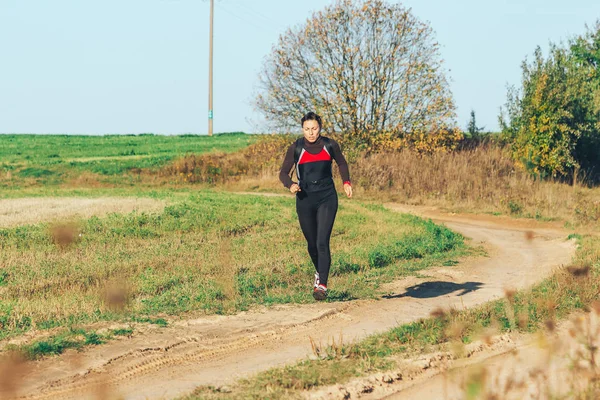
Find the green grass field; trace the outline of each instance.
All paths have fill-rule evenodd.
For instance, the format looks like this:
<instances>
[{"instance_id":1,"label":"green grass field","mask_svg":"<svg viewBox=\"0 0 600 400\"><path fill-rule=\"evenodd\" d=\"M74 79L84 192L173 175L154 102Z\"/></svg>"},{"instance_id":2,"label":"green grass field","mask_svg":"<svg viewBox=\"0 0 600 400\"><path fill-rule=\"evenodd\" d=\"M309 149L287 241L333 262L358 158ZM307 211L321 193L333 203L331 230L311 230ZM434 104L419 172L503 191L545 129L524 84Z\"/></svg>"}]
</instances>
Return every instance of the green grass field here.
<instances>
[{"instance_id":1,"label":"green grass field","mask_svg":"<svg viewBox=\"0 0 600 400\"><path fill-rule=\"evenodd\" d=\"M239 133L218 134L211 137L196 135L163 136L150 134L89 136L75 135L0 135L0 172L9 173L15 179L35 179L45 184L61 183L66 176L73 176L83 172L87 172L102 175L116 175L138 169L155 169L174 159L190 153L199 154L210 152L232 152L242 149L255 141L258 136Z\"/></svg>"}]
</instances>

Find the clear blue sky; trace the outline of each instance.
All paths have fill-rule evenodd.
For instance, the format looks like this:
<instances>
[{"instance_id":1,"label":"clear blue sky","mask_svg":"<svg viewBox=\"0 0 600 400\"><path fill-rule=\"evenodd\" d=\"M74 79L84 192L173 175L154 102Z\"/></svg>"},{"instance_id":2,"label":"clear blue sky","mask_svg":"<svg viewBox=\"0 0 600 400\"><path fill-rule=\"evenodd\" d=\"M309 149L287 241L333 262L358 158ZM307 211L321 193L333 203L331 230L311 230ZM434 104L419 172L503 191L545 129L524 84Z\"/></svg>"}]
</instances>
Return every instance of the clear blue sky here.
<instances>
[{"instance_id":1,"label":"clear blue sky","mask_svg":"<svg viewBox=\"0 0 600 400\"><path fill-rule=\"evenodd\" d=\"M81 133L85 134L150 132L166 134L207 133L208 41L209 2L204 0L0 0L0 133ZM506 99L506 84L519 84L521 76L520 63L539 45L546 49L549 41L558 42L572 35L581 33L600 16L600 0L515 0L493 1L469 0L408 0L403 2L419 18L430 22L442 47L441 51L452 82L451 86L458 109L458 124L465 128L471 108L476 111L478 124L496 130L498 110ZM261 119L253 110L251 104L262 62L279 36L287 27L304 23L313 11L330 4L331 0L215 0L215 31L214 132L261 130L253 122Z\"/></svg>"}]
</instances>

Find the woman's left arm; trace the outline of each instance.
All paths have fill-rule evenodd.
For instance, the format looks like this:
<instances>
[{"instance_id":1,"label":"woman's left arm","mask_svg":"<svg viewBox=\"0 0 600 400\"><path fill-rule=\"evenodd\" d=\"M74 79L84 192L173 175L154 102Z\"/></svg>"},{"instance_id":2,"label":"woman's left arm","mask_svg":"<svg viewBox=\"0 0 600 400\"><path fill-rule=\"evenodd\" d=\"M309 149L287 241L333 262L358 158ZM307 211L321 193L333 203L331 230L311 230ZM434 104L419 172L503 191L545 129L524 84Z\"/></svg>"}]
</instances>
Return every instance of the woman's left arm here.
<instances>
[{"instance_id":1,"label":"woman's left arm","mask_svg":"<svg viewBox=\"0 0 600 400\"><path fill-rule=\"evenodd\" d=\"M352 198L352 188L350 178L348 165L346 160L341 151L339 144L336 141L332 140L331 141L333 152L333 157L337 164L343 181L344 190L348 198Z\"/></svg>"}]
</instances>

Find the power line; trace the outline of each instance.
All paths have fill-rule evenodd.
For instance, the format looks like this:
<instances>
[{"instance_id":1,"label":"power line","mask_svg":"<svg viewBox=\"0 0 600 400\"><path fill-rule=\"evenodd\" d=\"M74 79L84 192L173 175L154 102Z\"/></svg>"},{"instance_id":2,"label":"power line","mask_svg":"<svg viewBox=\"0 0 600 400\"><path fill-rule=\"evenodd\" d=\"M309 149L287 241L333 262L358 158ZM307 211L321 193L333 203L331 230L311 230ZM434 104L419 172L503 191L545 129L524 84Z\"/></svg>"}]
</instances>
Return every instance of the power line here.
<instances>
[{"instance_id":1,"label":"power line","mask_svg":"<svg viewBox=\"0 0 600 400\"><path fill-rule=\"evenodd\" d=\"M245 9L247 13L252 14L256 17L257 17L271 24L278 24L280 23L276 21L255 10L246 4L242 1L237 0L233 0L235 3Z\"/></svg>"},{"instance_id":2,"label":"power line","mask_svg":"<svg viewBox=\"0 0 600 400\"><path fill-rule=\"evenodd\" d=\"M258 29L262 30L266 32L272 32L272 30L267 28L267 26L262 25L258 25L254 22L241 16L235 12L234 12L225 7L222 1L216 4L220 9L234 17L247 24L250 25L255 28Z\"/></svg>"}]
</instances>

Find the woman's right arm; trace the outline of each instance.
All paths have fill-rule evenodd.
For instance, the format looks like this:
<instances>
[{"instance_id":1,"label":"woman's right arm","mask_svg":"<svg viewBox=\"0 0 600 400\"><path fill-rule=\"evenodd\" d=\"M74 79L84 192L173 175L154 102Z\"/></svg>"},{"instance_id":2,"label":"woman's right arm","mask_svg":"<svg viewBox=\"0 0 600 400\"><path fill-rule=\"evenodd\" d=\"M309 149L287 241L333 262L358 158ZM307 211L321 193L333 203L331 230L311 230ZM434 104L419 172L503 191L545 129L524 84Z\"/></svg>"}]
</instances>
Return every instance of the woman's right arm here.
<instances>
[{"instance_id":1,"label":"woman's right arm","mask_svg":"<svg viewBox=\"0 0 600 400\"><path fill-rule=\"evenodd\" d=\"M295 143L294 143L288 148L280 170L279 177L280 181L282 182L285 187L289 189L294 183L290 177L289 174L294 165L294 161Z\"/></svg>"}]
</instances>

